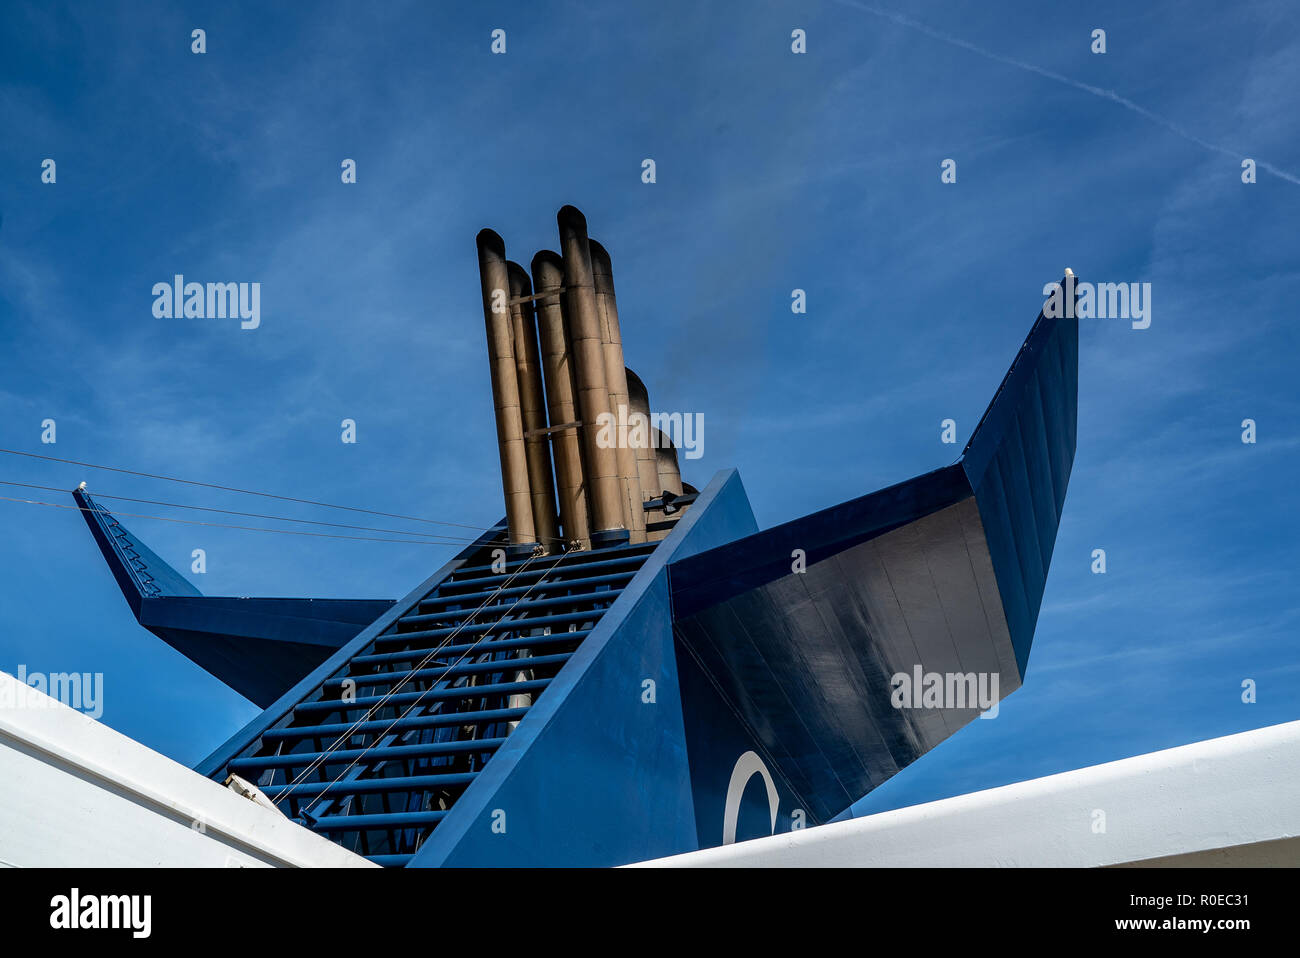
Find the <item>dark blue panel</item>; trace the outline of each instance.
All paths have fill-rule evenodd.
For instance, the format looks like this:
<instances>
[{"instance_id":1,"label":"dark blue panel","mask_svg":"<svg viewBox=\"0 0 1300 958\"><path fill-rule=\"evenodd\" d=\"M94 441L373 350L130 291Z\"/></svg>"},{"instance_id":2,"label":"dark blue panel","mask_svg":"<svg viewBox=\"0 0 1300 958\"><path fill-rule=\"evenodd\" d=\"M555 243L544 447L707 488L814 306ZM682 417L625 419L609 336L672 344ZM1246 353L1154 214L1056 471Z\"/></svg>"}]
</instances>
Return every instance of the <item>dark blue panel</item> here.
<instances>
[{"instance_id":1,"label":"dark blue panel","mask_svg":"<svg viewBox=\"0 0 1300 958\"><path fill-rule=\"evenodd\" d=\"M609 600L566 614L585 634L546 673L527 680L493 673L481 686L455 686L452 664L423 669L432 686L384 700L374 695L376 669L407 667L390 658L461 636L475 669L509 663L511 651L528 647L527 629L560 624L555 579L537 599L485 565L485 552L504 532L495 529L338 650L198 768L219 777L233 759L287 781L284 748L319 750L333 740L362 734L382 759L347 777L338 790L384 801L327 802L312 826L389 865L614 864L722 842L724 821L742 838L777 830L828 819L976 716L975 709L944 706L931 713L891 705L890 678L905 669L998 673L1004 694L1018 686L1028 653L1074 455L1077 399L1077 327L1039 319L958 463L764 532L758 532L735 472L720 474L663 543L557 560L591 565L595 580L623 567ZM266 638L283 654L304 654L329 643L287 609L212 605L203 615L225 617L230 634ZM520 604L514 624L482 623L459 597L467 590ZM154 627L182 642L189 600L156 598ZM484 761L448 772L450 756L471 756L477 727L484 729ZM370 679L361 698L344 702L337 696L344 675ZM416 784L387 793L388 763L416 762L393 781ZM463 789L452 796L424 787L436 779ZM139 591L133 565L117 557L124 579ZM802 550L807 569L792 571L793 551ZM647 679L655 681L656 701L643 699ZM499 651L478 641L492 631ZM528 702L512 703L527 684Z\"/></svg>"},{"instance_id":2,"label":"dark blue panel","mask_svg":"<svg viewBox=\"0 0 1300 958\"><path fill-rule=\"evenodd\" d=\"M666 567L669 558L746 534L755 528L753 515L736 472L719 473L647 561L623 593L411 861L410 866L587 866L620 864L692 850L698 845L672 635ZM655 681L655 702L645 702L645 681ZM492 830L495 813L500 813L505 832Z\"/></svg>"},{"instance_id":3,"label":"dark blue panel","mask_svg":"<svg viewBox=\"0 0 1300 958\"><path fill-rule=\"evenodd\" d=\"M141 598L162 596L196 596L201 594L196 588L132 534L106 510L96 504L90 496L78 489L71 492L77 505L133 613L138 615Z\"/></svg>"},{"instance_id":4,"label":"dark blue panel","mask_svg":"<svg viewBox=\"0 0 1300 958\"><path fill-rule=\"evenodd\" d=\"M264 709L371 622L393 606L392 600L199 597L143 598L137 618L140 624L205 670Z\"/></svg>"},{"instance_id":5,"label":"dark blue panel","mask_svg":"<svg viewBox=\"0 0 1300 958\"><path fill-rule=\"evenodd\" d=\"M976 495L1020 672L1024 675L1076 448L1078 391L1078 319L1050 319L1040 315L1016 359L967 446L962 461Z\"/></svg>"},{"instance_id":6,"label":"dark blue panel","mask_svg":"<svg viewBox=\"0 0 1300 958\"><path fill-rule=\"evenodd\" d=\"M259 706L266 707L393 604L392 600L206 597L93 499L78 489L72 494L137 621L192 661Z\"/></svg>"},{"instance_id":7,"label":"dark blue panel","mask_svg":"<svg viewBox=\"0 0 1300 958\"><path fill-rule=\"evenodd\" d=\"M1019 685L1010 639L997 608L987 609L980 596L997 591L991 569L978 534L974 499L966 498L793 572L787 563L782 577L675 619L674 629L683 653L710 681L693 685L722 699L755 743L753 747L803 810L809 823L827 820L975 717L976 710L947 707L929 715L895 707L890 701L891 677L921 668L923 672L998 674L1001 695ZM682 699L689 743L714 754L717 720L709 696ZM680 564L674 563L669 572L676 582Z\"/></svg>"},{"instance_id":8,"label":"dark blue panel","mask_svg":"<svg viewBox=\"0 0 1300 958\"><path fill-rule=\"evenodd\" d=\"M970 496L971 489L959 465L953 465L783 524L673 564L670 571L673 589L674 616L685 619L699 610L790 574L793 549L802 550L809 565Z\"/></svg>"},{"instance_id":9,"label":"dark blue panel","mask_svg":"<svg viewBox=\"0 0 1300 958\"><path fill-rule=\"evenodd\" d=\"M262 709L273 702L301 676L308 673L332 651L328 647L281 641L269 643L260 643L248 640L230 641L212 633L154 627L149 630L201 668Z\"/></svg>"},{"instance_id":10,"label":"dark blue panel","mask_svg":"<svg viewBox=\"0 0 1300 958\"><path fill-rule=\"evenodd\" d=\"M1073 461L1077 403L1077 321L1039 317L957 464L678 562L669 567L679 658L689 657L751 736L757 750L814 820L829 818L974 717L969 709L945 710L942 716L900 712L889 705L890 676L918 665L926 671L998 673L1003 694L1019 686L1025 668ZM688 738L706 749L709 704L684 703ZM792 574L792 551L804 550L807 570Z\"/></svg>"},{"instance_id":11,"label":"dark blue panel","mask_svg":"<svg viewBox=\"0 0 1300 958\"><path fill-rule=\"evenodd\" d=\"M140 622L148 629L162 628L191 629L230 637L289 642L335 650L394 604L392 600L197 596L193 597L165 597L144 602Z\"/></svg>"},{"instance_id":12,"label":"dark blue panel","mask_svg":"<svg viewBox=\"0 0 1300 958\"><path fill-rule=\"evenodd\" d=\"M695 659L690 654L678 654L677 666L685 723L685 731L697 844L701 849L723 845L728 815L728 793L737 789L740 803L732 812L734 819L730 840L743 841L818 823L809 817L782 770L714 686ZM765 784L770 779L775 794L776 822L772 822L772 804ZM744 766L755 770L745 777Z\"/></svg>"},{"instance_id":13,"label":"dark blue panel","mask_svg":"<svg viewBox=\"0 0 1300 958\"><path fill-rule=\"evenodd\" d=\"M371 646L377 636L391 628L399 617L455 571L468 564L470 558L499 537L502 528L498 527L485 532L477 541L419 585L403 599L395 603L308 674L303 677L244 727L195 766L196 772L209 777L223 773L228 762L256 745L263 734L292 714L294 707L320 688L323 682L347 666L351 658Z\"/></svg>"},{"instance_id":14,"label":"dark blue panel","mask_svg":"<svg viewBox=\"0 0 1300 958\"><path fill-rule=\"evenodd\" d=\"M1031 609L1031 601L1026 586L1028 580L1021 561L1021 551L1028 546L1017 539L1013 517L1023 514L1011 508L1001 466L996 463L987 472L977 501L989 554L994 566L998 588L1016 655L1017 664L1023 679L1028 655L1028 645L1017 643L1017 637L1024 637L1023 623L1036 621L1037 604ZM1032 639L1032 626L1029 635Z\"/></svg>"}]
</instances>

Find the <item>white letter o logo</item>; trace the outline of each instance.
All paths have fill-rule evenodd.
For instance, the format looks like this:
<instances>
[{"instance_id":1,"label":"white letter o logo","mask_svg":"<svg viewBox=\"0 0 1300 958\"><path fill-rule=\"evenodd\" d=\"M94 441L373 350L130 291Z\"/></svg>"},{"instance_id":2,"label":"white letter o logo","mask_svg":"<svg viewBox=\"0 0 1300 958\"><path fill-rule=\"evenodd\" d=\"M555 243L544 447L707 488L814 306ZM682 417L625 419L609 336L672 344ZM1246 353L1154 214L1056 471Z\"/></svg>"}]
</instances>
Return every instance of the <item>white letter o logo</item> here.
<instances>
[{"instance_id":1,"label":"white letter o logo","mask_svg":"<svg viewBox=\"0 0 1300 958\"><path fill-rule=\"evenodd\" d=\"M740 756L732 772L725 800L723 832L723 845L734 843L741 799L747 784L754 774L758 774L762 776L767 792L772 833L775 832L779 801L779 797L772 776L761 758L753 751L748 751Z\"/></svg>"}]
</instances>

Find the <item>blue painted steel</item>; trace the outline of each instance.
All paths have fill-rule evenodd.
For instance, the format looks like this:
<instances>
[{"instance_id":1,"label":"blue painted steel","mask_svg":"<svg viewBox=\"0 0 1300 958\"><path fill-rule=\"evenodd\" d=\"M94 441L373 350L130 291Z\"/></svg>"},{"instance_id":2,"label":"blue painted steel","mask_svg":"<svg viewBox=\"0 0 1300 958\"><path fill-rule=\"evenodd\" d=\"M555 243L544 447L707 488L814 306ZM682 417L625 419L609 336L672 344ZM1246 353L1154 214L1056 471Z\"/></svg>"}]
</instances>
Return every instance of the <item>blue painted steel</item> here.
<instances>
[{"instance_id":1,"label":"blue painted steel","mask_svg":"<svg viewBox=\"0 0 1300 958\"><path fill-rule=\"evenodd\" d=\"M231 770L253 779L308 826L386 866L609 865L655 857L825 821L976 715L972 708L947 708L942 714L902 713L889 704L891 675L904 660L928 669L992 670L1013 691L1024 673L1074 453L1077 403L1077 322L1040 317L958 463L760 533L736 472L720 472L661 543L572 555L551 571L552 559L514 559L503 575L489 562L489 549L505 542L501 523L354 636L197 767L219 781ZM120 579L143 596L153 558L119 552L115 532L101 526L96 536ZM791 568L798 550L807 568Z\"/></svg>"},{"instance_id":2,"label":"blue painted steel","mask_svg":"<svg viewBox=\"0 0 1300 958\"><path fill-rule=\"evenodd\" d=\"M434 728L456 725L488 725L521 720L528 711L527 707L517 707L452 713L408 716L395 722L388 718L327 724L269 729L260 736L262 743L281 743L338 736L365 735L377 731L389 731L404 732L409 730Z\"/></svg>"},{"instance_id":3,"label":"blue painted steel","mask_svg":"<svg viewBox=\"0 0 1300 958\"><path fill-rule=\"evenodd\" d=\"M579 651L621 592L607 581L612 566L634 571L652 553L654 546L625 547L512 563L503 574L484 575L489 547L504 544L504 530L496 528L346 648L277 707L272 727L262 722L200 769L219 778L231 770L252 777L286 812L361 853L387 863L402 862L432 834L516 730L527 727L536 702L546 703L554 675ZM446 628L422 629L434 618ZM522 593L514 584L523 580L530 584ZM549 631L570 624L574 631Z\"/></svg>"},{"instance_id":4,"label":"blue painted steel","mask_svg":"<svg viewBox=\"0 0 1300 958\"><path fill-rule=\"evenodd\" d=\"M808 565L815 564L868 540L970 497L971 491L959 466L954 465L791 521L699 555L675 562L672 569L674 614L677 619L686 619L701 610L790 575L794 550L802 550Z\"/></svg>"},{"instance_id":5,"label":"blue painted steel","mask_svg":"<svg viewBox=\"0 0 1300 958\"><path fill-rule=\"evenodd\" d=\"M1040 315L965 450L961 462L974 491L991 554L1019 668L1024 675L1076 449L1078 384L1078 318L1048 319Z\"/></svg>"},{"instance_id":6,"label":"blue painted steel","mask_svg":"<svg viewBox=\"0 0 1300 958\"><path fill-rule=\"evenodd\" d=\"M95 503L91 497L79 489L71 492L77 505L133 613L138 617L142 599L163 596L197 596L202 593L127 530L116 518Z\"/></svg>"},{"instance_id":7,"label":"blue painted steel","mask_svg":"<svg viewBox=\"0 0 1300 958\"><path fill-rule=\"evenodd\" d=\"M754 773L745 778L738 786L731 839L739 842L818 823L780 766L767 757L761 740L723 695L687 645L677 641L676 650L689 768L690 791L695 823L695 848L717 847L725 842L728 813L727 800L738 765L744 777L743 756L756 756L763 760L761 768L750 758ZM772 805L765 785L770 778L776 800Z\"/></svg>"},{"instance_id":8,"label":"blue painted steel","mask_svg":"<svg viewBox=\"0 0 1300 958\"><path fill-rule=\"evenodd\" d=\"M670 564L675 632L683 662L691 661L707 681L695 682L682 666L683 698L701 843L713 843L730 781L718 730L725 723L712 698L719 695L780 789L788 788L809 821L826 821L979 714L968 704L925 710L896 708L890 700L895 675L933 672L998 678L998 699L1018 687L1023 677L1073 457L1077 403L1077 320L1045 320L1040 316L958 464Z\"/></svg>"},{"instance_id":9,"label":"blue painted steel","mask_svg":"<svg viewBox=\"0 0 1300 958\"><path fill-rule=\"evenodd\" d=\"M445 628L397 633L383 637L376 642L376 648L388 648L394 645L411 643L416 639L440 639L458 635L486 634L500 629L501 624L527 623L529 627L537 627L575 624L590 620L590 612L583 610L576 612L533 617L511 615L501 621L496 620L466 625L449 626ZM606 602L605 594L597 593L597 602L593 603L589 596L584 596L584 601L594 605L601 605ZM402 620L402 625L411 622L408 616Z\"/></svg>"},{"instance_id":10,"label":"blue painted steel","mask_svg":"<svg viewBox=\"0 0 1300 958\"><path fill-rule=\"evenodd\" d=\"M132 612L139 624L256 704L264 707L394 604L391 600L206 597L86 493L76 489L72 494Z\"/></svg>"},{"instance_id":11,"label":"blue painted steel","mask_svg":"<svg viewBox=\"0 0 1300 958\"><path fill-rule=\"evenodd\" d=\"M469 601L477 601L490 597L501 597L520 596L529 593L531 589L530 584L503 589L500 588L467 593L458 593L452 596L420 603L418 610L422 613L428 610L452 606L459 607ZM622 572L597 576L584 576L582 582L583 586L592 589L616 583L626 584L635 573L635 567ZM522 578L527 579L526 573Z\"/></svg>"},{"instance_id":12,"label":"blue painted steel","mask_svg":"<svg viewBox=\"0 0 1300 958\"><path fill-rule=\"evenodd\" d=\"M323 816L315 822L314 830L325 832L357 831L363 828L421 828L435 826L444 819L447 813L441 810L432 811L395 813L382 813L363 815L339 815ZM386 858L392 857L384 853L375 857Z\"/></svg>"},{"instance_id":13,"label":"blue painted steel","mask_svg":"<svg viewBox=\"0 0 1300 958\"><path fill-rule=\"evenodd\" d=\"M756 525L737 472L720 472L629 584L516 729L409 863L410 867L510 865L614 865L698 848L672 632L667 575L668 562L752 532ZM646 701L648 682L653 682L653 702Z\"/></svg>"},{"instance_id":14,"label":"blue painted steel","mask_svg":"<svg viewBox=\"0 0 1300 958\"><path fill-rule=\"evenodd\" d=\"M235 771L293 766L320 758L331 758L335 761L350 761L355 758L395 759L416 756L442 755L465 752L490 753L504 742L503 738L435 743L437 742L382 748L360 749L338 749L331 753L319 752L310 752L235 759L228 763L228 770Z\"/></svg>"},{"instance_id":15,"label":"blue painted steel","mask_svg":"<svg viewBox=\"0 0 1300 958\"><path fill-rule=\"evenodd\" d=\"M377 636L393 626L397 619L429 594L481 549L498 540L504 531L504 524L499 524L486 532L471 546L447 563L318 666L244 727L194 767L197 772L209 777L218 776L228 760L256 746L264 733L285 722L295 706L317 690L323 682L348 665L352 657L362 653Z\"/></svg>"},{"instance_id":16,"label":"blue painted steel","mask_svg":"<svg viewBox=\"0 0 1300 958\"><path fill-rule=\"evenodd\" d=\"M586 637L591 630L581 630L556 632L550 635L537 635L512 639L493 639L492 648L497 651L541 647L576 642ZM422 658L431 648L418 646L399 651L354 657L352 665L370 665L380 663L391 663L413 661ZM477 642L437 646L444 655L457 654L470 651L477 647Z\"/></svg>"},{"instance_id":17,"label":"blue painted steel","mask_svg":"<svg viewBox=\"0 0 1300 958\"><path fill-rule=\"evenodd\" d=\"M348 712L386 703L390 706L412 705L422 702L442 702L466 698L466 689L458 686L443 685L432 689L421 689L417 683L417 691L355 697L349 700L346 708L341 708L341 696L335 695L317 700L298 704L294 709L295 717L304 717L316 714L334 714L343 711ZM541 692L550 683L548 679L523 681L498 681L472 687L474 695L499 697L526 693ZM501 659L496 661L501 664L497 671L503 673L511 668L511 660ZM454 679L461 677L453 674L447 677ZM320 691L324 694L328 691L322 687Z\"/></svg>"},{"instance_id":18,"label":"blue painted steel","mask_svg":"<svg viewBox=\"0 0 1300 958\"><path fill-rule=\"evenodd\" d=\"M501 671L501 659L492 659L484 661L472 662L449 666L443 665L411 670L373 673L358 673L355 678L332 679L323 686L328 691L339 691L346 685L352 689L361 688L388 687L401 683L431 679L438 677L456 677ZM509 659L512 669L531 669L563 664L569 657L568 653L544 656L525 655ZM497 652L496 643L492 642L480 646L473 651ZM521 640L516 640L510 644L517 649ZM444 659L448 657L445 651L438 659Z\"/></svg>"}]
</instances>

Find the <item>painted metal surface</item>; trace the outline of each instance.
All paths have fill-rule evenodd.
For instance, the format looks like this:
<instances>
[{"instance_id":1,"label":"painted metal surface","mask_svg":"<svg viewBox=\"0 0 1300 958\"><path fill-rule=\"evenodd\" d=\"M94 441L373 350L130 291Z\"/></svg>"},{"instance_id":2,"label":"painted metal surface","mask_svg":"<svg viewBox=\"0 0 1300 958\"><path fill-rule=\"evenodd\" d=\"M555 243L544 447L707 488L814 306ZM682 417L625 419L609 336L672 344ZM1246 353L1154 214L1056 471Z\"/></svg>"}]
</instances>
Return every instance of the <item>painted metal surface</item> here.
<instances>
[{"instance_id":1,"label":"painted metal surface","mask_svg":"<svg viewBox=\"0 0 1300 958\"><path fill-rule=\"evenodd\" d=\"M682 653L694 661L746 729L773 775L787 786L810 824L827 820L977 716L976 702L899 709L891 699L892 676L934 673L998 677L993 703L1020 685L973 499L967 498L809 565L803 573L792 573L675 622ZM722 806L733 756L712 763L695 776L696 800L717 809ZM691 705L707 701L703 694L686 699L692 746L716 751L716 708L707 704L696 718Z\"/></svg>"},{"instance_id":2,"label":"painted metal surface","mask_svg":"<svg viewBox=\"0 0 1300 958\"><path fill-rule=\"evenodd\" d=\"M485 229L477 233L476 242L480 274L491 385L506 513L511 545L525 555L537 544L529 483L520 391L510 307L505 303L511 289L504 242L493 230Z\"/></svg>"},{"instance_id":3,"label":"painted metal surface","mask_svg":"<svg viewBox=\"0 0 1300 958\"><path fill-rule=\"evenodd\" d=\"M550 437L546 433L548 423L543 384L543 372L531 280L527 271L517 263L508 260L507 267L510 285L510 321L512 329L529 488L536 540L545 552L560 551L560 545Z\"/></svg>"},{"instance_id":4,"label":"painted metal surface","mask_svg":"<svg viewBox=\"0 0 1300 958\"><path fill-rule=\"evenodd\" d=\"M185 656L259 706L266 707L332 653L393 605L392 600L234 597L206 597L85 492L77 490L72 494L137 622Z\"/></svg>"},{"instance_id":5,"label":"painted metal surface","mask_svg":"<svg viewBox=\"0 0 1300 958\"><path fill-rule=\"evenodd\" d=\"M629 391L610 255L600 243L591 238L589 245L605 364L605 376L609 397L609 408L616 418L629 407ZM625 522L632 543L646 542L644 511L641 507L641 494L637 452L627 441L616 443L616 455L619 469Z\"/></svg>"},{"instance_id":6,"label":"painted metal surface","mask_svg":"<svg viewBox=\"0 0 1300 958\"><path fill-rule=\"evenodd\" d=\"M582 422L579 431L582 443L584 479L589 504L593 543L601 545L628 540L629 536L623 520L625 495L621 478L617 450L609 444L600 442L598 422L616 412L610 405L609 383L606 376L605 353L586 219L575 207L565 205L557 214L564 274L565 292L561 300L574 379L577 410Z\"/></svg>"},{"instance_id":7,"label":"painted metal surface","mask_svg":"<svg viewBox=\"0 0 1300 958\"><path fill-rule=\"evenodd\" d=\"M1074 452L1077 397L1077 322L1040 317L958 463L760 533L736 472L720 472L660 543L516 560L503 570L488 565L493 547L507 545L503 522L339 647L197 768L211 778L237 771L282 797L290 814L380 864L413 866L618 864L790 830L829 819L1021 684ZM898 675L914 672L984 676L991 700L899 709L890 699ZM137 562L122 557L101 529L115 574L145 601L168 600L179 619L157 620L158 628L178 629L198 596L144 596ZM533 561L562 571L531 576L539 591L510 580ZM210 604L209 615L233 611Z\"/></svg>"},{"instance_id":8,"label":"painted metal surface","mask_svg":"<svg viewBox=\"0 0 1300 958\"><path fill-rule=\"evenodd\" d=\"M372 864L275 813L202 776L0 671L0 838L0 866L39 867L367 867Z\"/></svg>"},{"instance_id":9,"label":"painted metal surface","mask_svg":"<svg viewBox=\"0 0 1300 958\"><path fill-rule=\"evenodd\" d=\"M717 474L693 507L652 554L530 712L412 861L412 866L594 866L620 864L698 846L675 651L673 645L666 569L671 560L752 532L757 526L737 473L733 469Z\"/></svg>"},{"instance_id":10,"label":"painted metal surface","mask_svg":"<svg viewBox=\"0 0 1300 958\"><path fill-rule=\"evenodd\" d=\"M1078 394L1078 319L1048 319L1040 315L962 455L961 466L966 473L978 503L1020 672L1024 674L1076 449Z\"/></svg>"},{"instance_id":11,"label":"painted metal surface","mask_svg":"<svg viewBox=\"0 0 1300 958\"><path fill-rule=\"evenodd\" d=\"M1300 802L1300 722L1290 722L983 791L794 832L643 863L647 867L1091 867L1125 865L1194 866L1300 866Z\"/></svg>"},{"instance_id":12,"label":"painted metal surface","mask_svg":"<svg viewBox=\"0 0 1300 958\"><path fill-rule=\"evenodd\" d=\"M405 865L455 814L461 800L521 728L527 728L532 709L547 702L554 678L580 651L609 608L621 595L653 548L632 546L504 562L504 529L496 529L492 537L465 551L451 567L400 605L400 610L312 678L274 718L202 769L218 778L231 771L249 777L289 815L380 864Z\"/></svg>"},{"instance_id":13,"label":"painted metal surface","mask_svg":"<svg viewBox=\"0 0 1300 958\"><path fill-rule=\"evenodd\" d=\"M811 822L828 820L967 723L1021 685L1074 453L1077 400L1077 320L1044 320L1040 315L959 463L678 562L670 568L676 639L750 734L772 777L789 788ZM696 775L695 798L715 811L725 803L727 780L714 762L711 784ZM948 694L917 702L893 700L894 689L915 685L917 694L933 674ZM716 725L709 705L696 718L687 699L686 733Z\"/></svg>"},{"instance_id":14,"label":"painted metal surface","mask_svg":"<svg viewBox=\"0 0 1300 958\"><path fill-rule=\"evenodd\" d=\"M559 254L546 250L536 253L531 264L533 283L538 295L535 313L537 320L543 369L544 388L551 439L561 531L566 545L583 549L590 549L590 507L583 477L582 452L572 356L569 348L562 303L564 275L563 262Z\"/></svg>"}]
</instances>

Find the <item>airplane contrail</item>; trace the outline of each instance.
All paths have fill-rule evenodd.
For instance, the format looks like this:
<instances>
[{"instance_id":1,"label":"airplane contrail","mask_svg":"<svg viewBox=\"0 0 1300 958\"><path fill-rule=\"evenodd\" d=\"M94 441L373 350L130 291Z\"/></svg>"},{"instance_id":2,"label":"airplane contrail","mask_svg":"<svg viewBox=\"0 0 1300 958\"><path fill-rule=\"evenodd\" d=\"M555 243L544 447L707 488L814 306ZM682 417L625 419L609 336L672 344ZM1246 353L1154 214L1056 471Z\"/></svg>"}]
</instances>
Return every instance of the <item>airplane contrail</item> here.
<instances>
[{"instance_id":1,"label":"airplane contrail","mask_svg":"<svg viewBox=\"0 0 1300 958\"><path fill-rule=\"evenodd\" d=\"M1033 73L1117 104L1184 139L1210 151L1239 160L1246 158L1245 154L1205 140L1134 102L1112 91L1085 83L1036 65L991 51L968 41L936 29L899 13L854 0L833 0L838 4L860 10L891 21L897 24L923 33L934 39L969 51L987 59ZM1256 166L1286 181L1300 186L1300 178L1265 161L1255 158Z\"/></svg>"}]
</instances>

